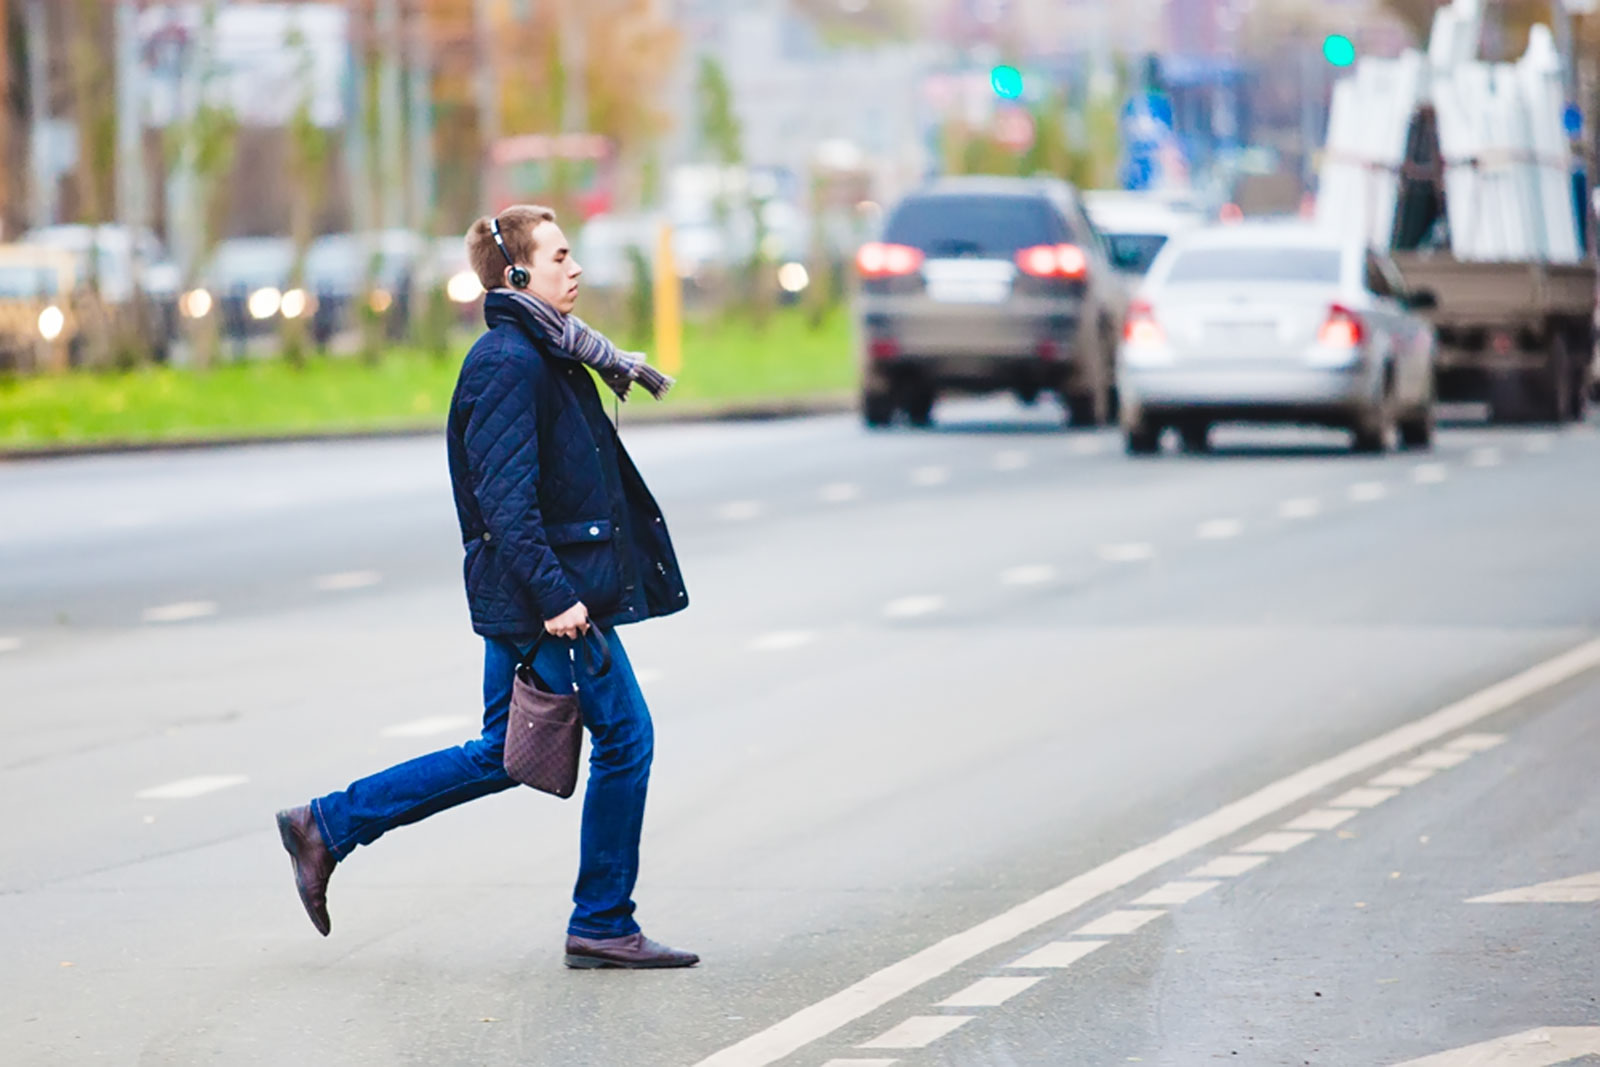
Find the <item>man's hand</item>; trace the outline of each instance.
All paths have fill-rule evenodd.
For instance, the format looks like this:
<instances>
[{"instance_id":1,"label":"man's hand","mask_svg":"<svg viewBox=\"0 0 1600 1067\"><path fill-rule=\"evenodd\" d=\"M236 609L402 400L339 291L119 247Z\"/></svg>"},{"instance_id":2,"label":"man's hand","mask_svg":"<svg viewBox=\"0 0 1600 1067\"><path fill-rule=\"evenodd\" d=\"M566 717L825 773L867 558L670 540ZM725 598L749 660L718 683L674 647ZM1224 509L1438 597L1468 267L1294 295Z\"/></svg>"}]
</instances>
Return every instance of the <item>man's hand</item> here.
<instances>
[{"instance_id":1,"label":"man's hand","mask_svg":"<svg viewBox=\"0 0 1600 1067\"><path fill-rule=\"evenodd\" d=\"M545 621L545 628L550 634L569 640L575 640L589 628L589 619L586 606L580 601L555 618Z\"/></svg>"}]
</instances>

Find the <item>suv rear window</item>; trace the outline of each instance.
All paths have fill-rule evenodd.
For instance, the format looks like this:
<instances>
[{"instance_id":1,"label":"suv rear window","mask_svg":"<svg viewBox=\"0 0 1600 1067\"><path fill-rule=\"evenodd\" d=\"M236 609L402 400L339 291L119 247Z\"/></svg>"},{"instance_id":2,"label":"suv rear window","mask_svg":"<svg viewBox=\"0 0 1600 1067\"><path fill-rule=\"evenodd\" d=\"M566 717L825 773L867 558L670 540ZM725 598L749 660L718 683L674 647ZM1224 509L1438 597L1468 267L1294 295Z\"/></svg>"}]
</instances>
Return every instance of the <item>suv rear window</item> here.
<instances>
[{"instance_id":1,"label":"suv rear window","mask_svg":"<svg viewBox=\"0 0 1600 1067\"><path fill-rule=\"evenodd\" d=\"M1064 221L1048 200L1038 197L967 194L920 195L905 200L892 214L883 237L887 242L915 247L933 258L1012 258L1019 250L1036 245L1072 242L1073 238Z\"/></svg>"},{"instance_id":2,"label":"suv rear window","mask_svg":"<svg viewBox=\"0 0 1600 1067\"><path fill-rule=\"evenodd\" d=\"M1268 283L1317 283L1336 284L1340 281L1341 251L1334 249L1285 246L1281 247L1261 247L1193 248L1180 253L1169 268L1165 280L1168 284L1233 282Z\"/></svg>"}]
</instances>

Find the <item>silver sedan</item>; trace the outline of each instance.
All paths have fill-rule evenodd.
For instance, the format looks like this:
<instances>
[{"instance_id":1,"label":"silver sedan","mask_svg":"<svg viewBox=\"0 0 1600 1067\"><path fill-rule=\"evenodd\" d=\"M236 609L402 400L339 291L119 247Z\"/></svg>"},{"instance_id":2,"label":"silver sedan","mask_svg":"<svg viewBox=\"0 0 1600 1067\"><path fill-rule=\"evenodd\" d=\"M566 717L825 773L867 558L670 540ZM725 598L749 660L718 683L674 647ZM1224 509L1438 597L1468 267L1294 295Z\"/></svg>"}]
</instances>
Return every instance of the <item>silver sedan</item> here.
<instances>
[{"instance_id":1,"label":"silver sedan","mask_svg":"<svg viewBox=\"0 0 1600 1067\"><path fill-rule=\"evenodd\" d=\"M1198 230L1176 238L1159 254L1127 316L1118 361L1118 382L1127 447L1132 455L1158 452L1163 430L1175 427L1188 450L1205 450L1213 424L1224 421L1309 423L1350 429L1357 452L1382 452L1396 435L1405 447L1424 449L1432 444L1434 330L1418 312L1434 305L1432 293L1405 291L1399 273L1387 257L1330 233L1298 225L1261 223Z\"/></svg>"}]
</instances>

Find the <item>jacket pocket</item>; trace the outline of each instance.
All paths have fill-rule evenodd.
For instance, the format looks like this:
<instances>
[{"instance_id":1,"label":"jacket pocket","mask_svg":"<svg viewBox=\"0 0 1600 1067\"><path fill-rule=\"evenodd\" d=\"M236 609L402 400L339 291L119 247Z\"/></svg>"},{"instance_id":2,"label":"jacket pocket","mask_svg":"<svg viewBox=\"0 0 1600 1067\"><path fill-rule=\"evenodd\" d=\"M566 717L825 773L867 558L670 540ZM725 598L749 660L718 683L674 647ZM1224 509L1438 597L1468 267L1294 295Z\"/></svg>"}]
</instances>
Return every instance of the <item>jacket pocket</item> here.
<instances>
[{"instance_id":1,"label":"jacket pocket","mask_svg":"<svg viewBox=\"0 0 1600 1067\"><path fill-rule=\"evenodd\" d=\"M612 537L612 523L608 518L587 521L558 524L546 524L545 531L549 544L554 547L610 541Z\"/></svg>"},{"instance_id":2,"label":"jacket pocket","mask_svg":"<svg viewBox=\"0 0 1600 1067\"><path fill-rule=\"evenodd\" d=\"M545 533L575 592L593 614L603 615L615 610L621 600L621 572L610 520L603 519L577 523L546 524Z\"/></svg>"}]
</instances>

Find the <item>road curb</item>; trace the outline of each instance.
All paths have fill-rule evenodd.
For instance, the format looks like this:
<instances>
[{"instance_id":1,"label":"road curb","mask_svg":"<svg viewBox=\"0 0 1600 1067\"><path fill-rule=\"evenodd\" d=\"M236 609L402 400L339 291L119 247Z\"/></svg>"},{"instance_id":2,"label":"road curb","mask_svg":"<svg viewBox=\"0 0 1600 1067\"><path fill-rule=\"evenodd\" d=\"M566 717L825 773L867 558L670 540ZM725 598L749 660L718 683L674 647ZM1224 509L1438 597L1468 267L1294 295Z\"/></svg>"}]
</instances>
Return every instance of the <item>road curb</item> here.
<instances>
[{"instance_id":1,"label":"road curb","mask_svg":"<svg viewBox=\"0 0 1600 1067\"><path fill-rule=\"evenodd\" d=\"M264 433L142 441L106 441L54 444L31 448L0 448L0 463L34 460L157 452L181 452L251 446L417 438L440 435L443 421L357 429L278 434ZM792 398L710 403L686 403L681 406L649 407L635 403L622 410L623 427L699 422L760 421L852 412L856 403L853 394L841 393Z\"/></svg>"}]
</instances>

